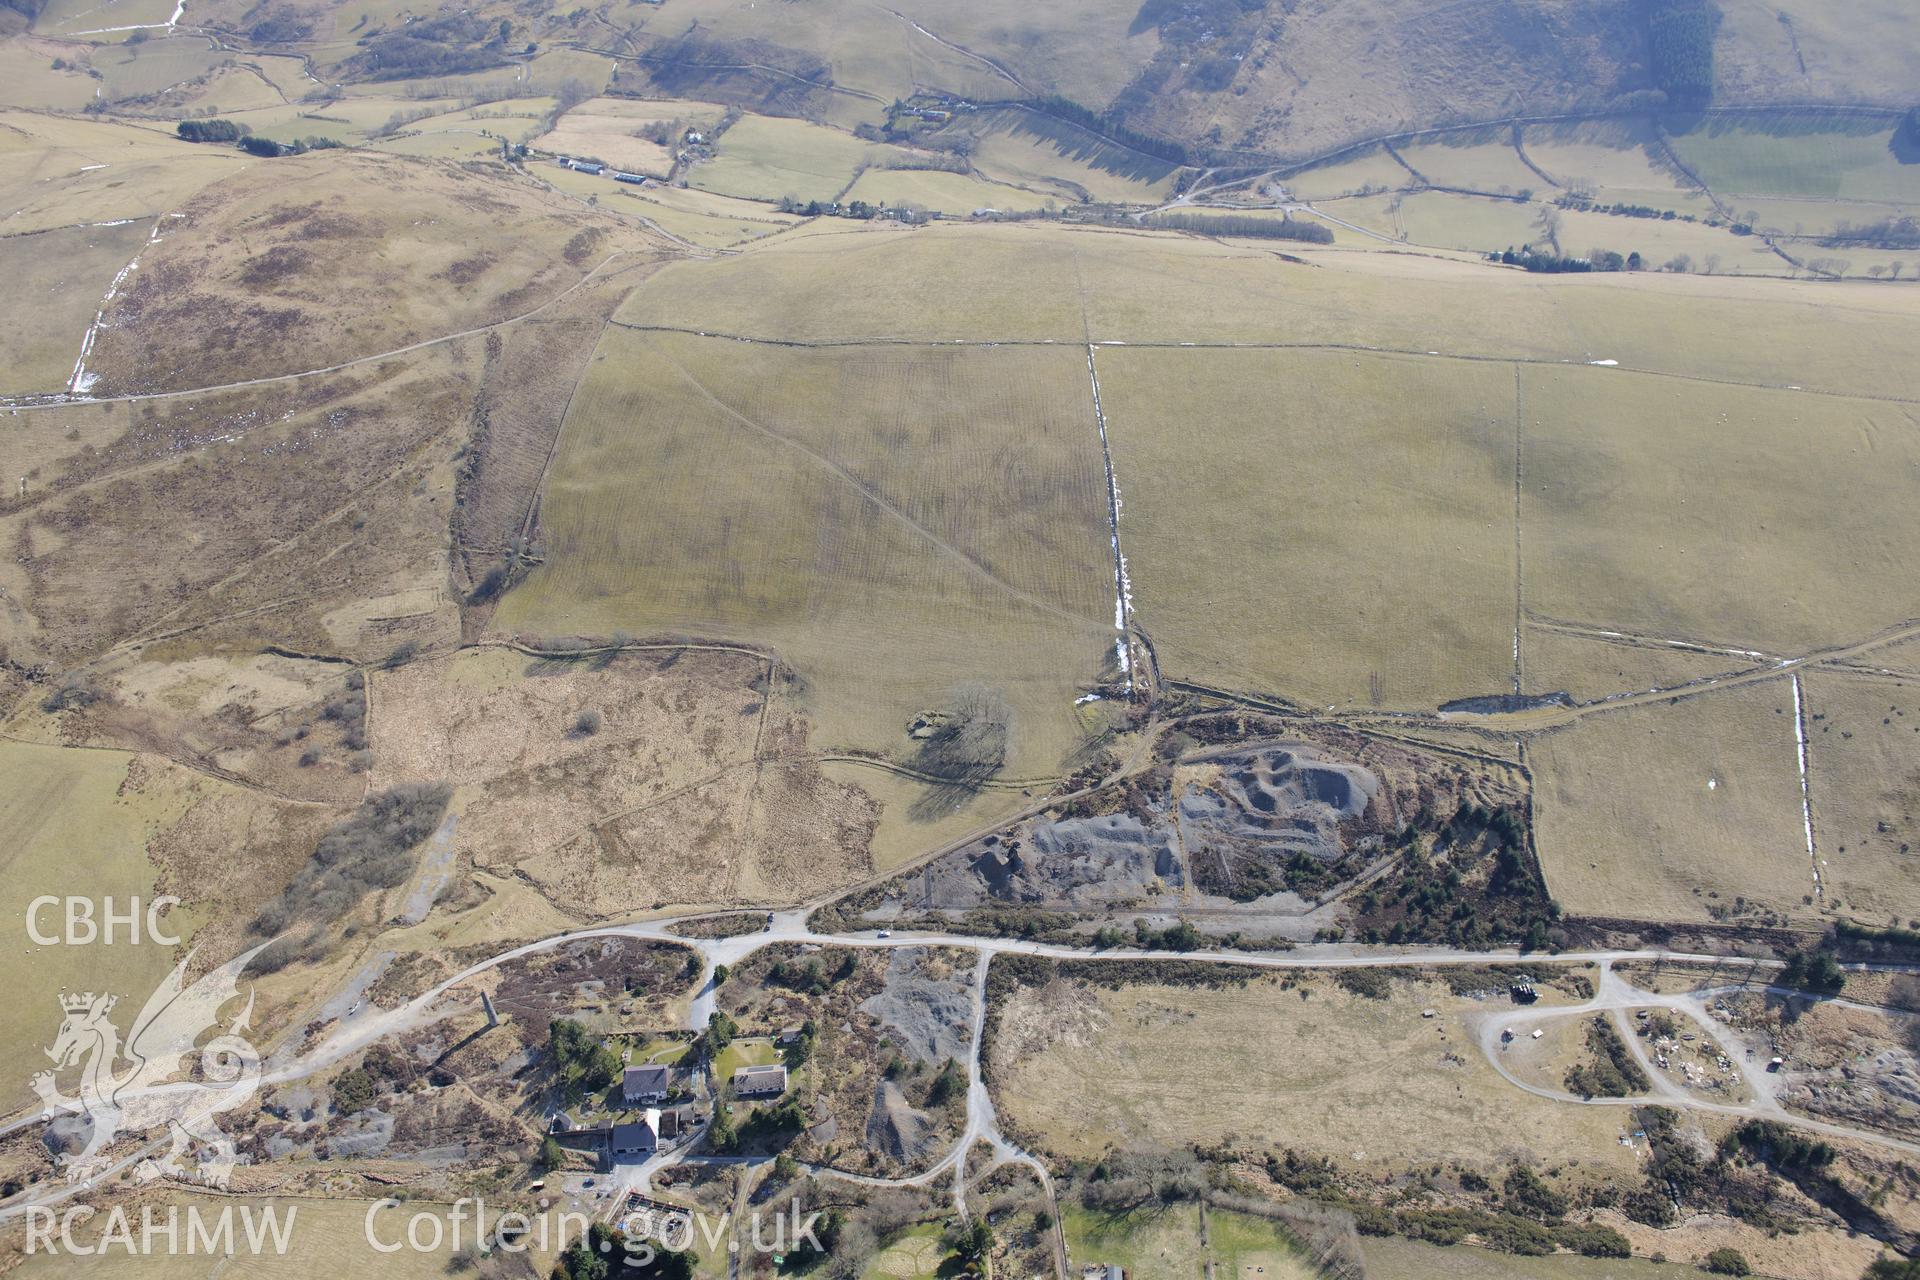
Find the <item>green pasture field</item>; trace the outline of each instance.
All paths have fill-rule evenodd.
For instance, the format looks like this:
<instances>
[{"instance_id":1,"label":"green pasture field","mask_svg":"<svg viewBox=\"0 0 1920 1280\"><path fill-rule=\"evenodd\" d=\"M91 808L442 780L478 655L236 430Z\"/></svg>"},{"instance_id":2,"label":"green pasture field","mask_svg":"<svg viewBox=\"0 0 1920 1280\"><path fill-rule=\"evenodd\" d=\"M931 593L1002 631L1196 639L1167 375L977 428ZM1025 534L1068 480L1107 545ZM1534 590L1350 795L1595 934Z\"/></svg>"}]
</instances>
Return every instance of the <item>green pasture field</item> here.
<instances>
[{"instance_id":1,"label":"green pasture field","mask_svg":"<svg viewBox=\"0 0 1920 1280\"><path fill-rule=\"evenodd\" d=\"M1429 191L1400 195L1395 216L1396 229L1411 243L1469 250L1485 253L1532 243L1544 246L1546 239L1540 219L1542 204Z\"/></svg>"},{"instance_id":2,"label":"green pasture field","mask_svg":"<svg viewBox=\"0 0 1920 1280\"><path fill-rule=\"evenodd\" d=\"M1699 1280L1703 1273L1696 1267L1674 1263L1658 1263L1639 1258L1604 1259L1565 1254L1535 1257L1503 1253L1467 1245L1445 1246L1395 1237L1368 1237L1361 1244L1370 1280L1425 1280L1444 1275L1471 1275L1477 1280Z\"/></svg>"},{"instance_id":3,"label":"green pasture field","mask_svg":"<svg viewBox=\"0 0 1920 1280\"><path fill-rule=\"evenodd\" d=\"M1783 678L1665 702L1594 714L1532 742L1538 844L1548 891L1569 913L1660 920L1706 920L1745 903L1799 916L1811 914L1812 868L1805 846L1791 681Z\"/></svg>"},{"instance_id":4,"label":"green pasture field","mask_svg":"<svg viewBox=\"0 0 1920 1280\"><path fill-rule=\"evenodd\" d=\"M495 624L508 631L553 634L693 634L770 644L800 676L799 707L815 722L815 746L911 755L905 727L917 712L946 706L958 685L994 688L1010 709L1006 771L1023 776L1055 772L1082 733L1073 700L1111 657L1113 602L1103 475L1082 350L858 347L810 351L613 328L574 398L543 506L548 561L504 600Z\"/></svg>"},{"instance_id":5,"label":"green pasture field","mask_svg":"<svg viewBox=\"0 0 1920 1280\"><path fill-rule=\"evenodd\" d=\"M1909 602L1920 588L1920 566L1908 552L1920 530L1920 514L1905 497L1920 472L1920 414L1908 405L1621 374L1618 370L1529 368L1522 370L1525 416L1522 519L1526 607L1535 614L1635 634L1786 654L1865 640L1912 613Z\"/></svg>"},{"instance_id":6,"label":"green pasture field","mask_svg":"<svg viewBox=\"0 0 1920 1280\"><path fill-rule=\"evenodd\" d=\"M0 346L10 357L0 368L0 394L44 393L65 390L83 339L111 282L144 245L152 228L151 221L137 220L119 226L81 227L0 238L0 276L10 286L0 297Z\"/></svg>"},{"instance_id":7,"label":"green pasture field","mask_svg":"<svg viewBox=\"0 0 1920 1280\"><path fill-rule=\"evenodd\" d=\"M1505 128L1460 131L1443 135L1435 140L1403 145L1396 148L1407 164L1435 185L1506 194L1524 192L1542 193L1549 185L1525 165L1512 143L1510 131Z\"/></svg>"},{"instance_id":8,"label":"green pasture field","mask_svg":"<svg viewBox=\"0 0 1920 1280\"><path fill-rule=\"evenodd\" d=\"M617 193L625 198L613 203L602 203L610 211L644 218L668 233L701 247L722 248L740 244L783 230L780 225L764 221L718 217L651 201L638 192L623 190Z\"/></svg>"},{"instance_id":9,"label":"green pasture field","mask_svg":"<svg viewBox=\"0 0 1920 1280\"><path fill-rule=\"evenodd\" d=\"M1629 203L1703 214L1712 212L1711 202L1684 180L1666 159L1659 140L1650 127L1640 122L1602 121L1571 124L1527 125L1522 132L1522 144L1529 159L1564 188L1590 187L1592 196L1601 203Z\"/></svg>"},{"instance_id":10,"label":"green pasture field","mask_svg":"<svg viewBox=\"0 0 1920 1280\"><path fill-rule=\"evenodd\" d=\"M1416 184L1416 179L1383 148L1374 146L1352 157L1302 170L1281 180L1281 184L1297 198L1306 201L1327 200L1364 191L1402 189Z\"/></svg>"},{"instance_id":11,"label":"green pasture field","mask_svg":"<svg viewBox=\"0 0 1920 1280\"><path fill-rule=\"evenodd\" d=\"M404 131L414 131L437 120L445 120L459 114L456 99L412 100L396 96L348 97L320 103L297 103L225 113L225 117L245 125L249 132L281 143L314 136L328 137L348 144L361 142L396 116L426 111L443 113L406 125Z\"/></svg>"},{"instance_id":12,"label":"green pasture field","mask_svg":"<svg viewBox=\"0 0 1920 1280\"><path fill-rule=\"evenodd\" d=\"M1902 924L1920 916L1920 742L1920 680L1823 670L1804 677L1815 837L1828 898L1849 915L1870 925ZM1870 655L1862 661L1878 667L1879 655Z\"/></svg>"},{"instance_id":13,"label":"green pasture field","mask_svg":"<svg viewBox=\"0 0 1920 1280\"><path fill-rule=\"evenodd\" d=\"M940 212L948 216L964 217L981 208L1015 211L1038 209L1055 202L1054 198L1019 187L985 181L975 176L936 170L868 168L847 192L847 200L862 200L888 208L906 204Z\"/></svg>"},{"instance_id":14,"label":"green pasture field","mask_svg":"<svg viewBox=\"0 0 1920 1280\"><path fill-rule=\"evenodd\" d=\"M1404 240L1406 233L1398 218L1398 212L1402 204L1412 193L1396 190L1366 195L1321 199L1315 206L1329 215L1395 240Z\"/></svg>"},{"instance_id":15,"label":"green pasture field","mask_svg":"<svg viewBox=\"0 0 1920 1280\"><path fill-rule=\"evenodd\" d=\"M730 1084L735 1071L750 1066L774 1064L780 1060L778 1051L770 1041L764 1039L752 1040L740 1040L736 1039L715 1060L713 1071L715 1080L724 1086Z\"/></svg>"},{"instance_id":16,"label":"green pasture field","mask_svg":"<svg viewBox=\"0 0 1920 1280\"><path fill-rule=\"evenodd\" d=\"M1186 1204L1144 1207L1122 1215L1076 1207L1063 1211L1063 1224L1070 1254L1077 1264L1119 1266L1138 1280L1190 1280L1213 1273L1239 1280L1309 1280L1319 1274L1294 1243L1272 1224L1256 1217Z\"/></svg>"},{"instance_id":17,"label":"green pasture field","mask_svg":"<svg viewBox=\"0 0 1920 1280\"><path fill-rule=\"evenodd\" d=\"M1731 201L1738 214L1758 229L1789 237L1828 235L1843 223L1855 226L1869 225L1889 219L1913 215L1920 206L1868 201L1844 201L1811 197L1767 197L1741 196ZM1850 250L1830 250L1803 245L1801 251L1810 255L1854 252ZM1909 257L1920 259L1920 253L1908 253Z\"/></svg>"},{"instance_id":18,"label":"green pasture field","mask_svg":"<svg viewBox=\"0 0 1920 1280\"><path fill-rule=\"evenodd\" d=\"M1892 122L1842 122L1836 118L1783 115L1776 118L1715 118L1669 140L1675 151L1713 191L1737 204L1742 195L1804 196L1911 203L1920 201L1920 163L1902 163L1891 147Z\"/></svg>"},{"instance_id":19,"label":"green pasture field","mask_svg":"<svg viewBox=\"0 0 1920 1280\"><path fill-rule=\"evenodd\" d=\"M944 1229L938 1222L914 1227L892 1240L869 1262L862 1280L937 1280L950 1256L943 1243Z\"/></svg>"},{"instance_id":20,"label":"green pasture field","mask_svg":"<svg viewBox=\"0 0 1920 1280\"><path fill-rule=\"evenodd\" d=\"M1165 232L1089 230L1038 225L937 224L909 234L858 230L790 237L723 261L669 266L624 305L622 319L791 340L884 336L922 340L1095 341L1220 344L1354 344L1413 352L1575 363L1614 359L1624 368L1810 390L1920 398L1920 368L1903 356L1920 340L1920 291L1852 284L1784 285L1779 281L1637 273L1543 276L1424 254L1320 253L1311 267L1288 263L1263 246L1218 244Z\"/></svg>"},{"instance_id":21,"label":"green pasture field","mask_svg":"<svg viewBox=\"0 0 1920 1280\"><path fill-rule=\"evenodd\" d=\"M148 1254L98 1241L107 1224L107 1205L101 1205L99 1215L75 1226L74 1236L83 1247L103 1244L85 1265L88 1274L112 1280L199 1280L213 1270L243 1274L251 1280L301 1280L325 1272L378 1276L385 1280L437 1280L455 1269L455 1232L470 1244L475 1231L472 1204L462 1205L463 1222L451 1220L452 1208L421 1199L394 1200L376 1211L374 1201L312 1198L247 1199L206 1196L169 1195L152 1209L155 1226L165 1226L167 1205L179 1206L179 1247L169 1253L164 1233ZM210 1260L208 1251L189 1252L189 1205L197 1207L208 1230L217 1229L221 1212L232 1207L235 1251ZM60 1253L42 1251L27 1257L17 1273L32 1280L71 1275L75 1265L62 1248ZM409 1222L417 1215L440 1219L441 1248L417 1250L406 1245ZM523 1262L544 1274L558 1250L540 1247L542 1233L537 1226L528 1236ZM260 1213L271 1207L282 1224L292 1221L284 1254L276 1250ZM257 1229L263 1233L264 1247L256 1253L247 1247L242 1206L254 1210ZM532 1195L522 1199L510 1192L488 1194L489 1215L507 1207L503 1199L531 1210ZM557 1207L544 1232L549 1246L559 1241L562 1228ZM135 1244L141 1240L141 1209L128 1210ZM569 1240L578 1239L584 1229L576 1218L565 1225ZM422 1224L417 1239L431 1244L436 1232Z\"/></svg>"},{"instance_id":22,"label":"green pasture field","mask_svg":"<svg viewBox=\"0 0 1920 1280\"><path fill-rule=\"evenodd\" d=\"M1583 257L1598 249L1607 249L1624 255L1639 252L1647 269L1657 268L1683 254L1689 259L1694 273L1790 275L1796 268L1772 251L1759 236L1735 236L1730 230L1701 223L1624 217L1594 212L1569 210L1561 212L1559 240L1563 252Z\"/></svg>"},{"instance_id":23,"label":"green pasture field","mask_svg":"<svg viewBox=\"0 0 1920 1280\"><path fill-rule=\"evenodd\" d=\"M834 199L851 183L859 169L878 148L840 131L801 120L746 115L721 136L714 160L694 165L688 174L689 185L721 194L771 202L790 196L801 201Z\"/></svg>"},{"instance_id":24,"label":"green pasture field","mask_svg":"<svg viewBox=\"0 0 1920 1280\"><path fill-rule=\"evenodd\" d=\"M104 77L103 88L108 99L142 97L207 74L220 66L238 61L234 52L209 47L209 41L200 37L174 36L106 47L94 52L89 61Z\"/></svg>"},{"instance_id":25,"label":"green pasture field","mask_svg":"<svg viewBox=\"0 0 1920 1280\"><path fill-rule=\"evenodd\" d=\"M1101 386L1123 504L1120 527L1140 622L1156 642L1164 668L1233 687L1283 694L1311 705L1368 706L1376 676L1385 707L1430 709L1445 700L1510 688L1514 581L1512 507L1513 377L1506 368L1341 352L1109 350L1099 352Z\"/></svg>"},{"instance_id":26,"label":"green pasture field","mask_svg":"<svg viewBox=\"0 0 1920 1280\"><path fill-rule=\"evenodd\" d=\"M49 1065L41 1050L51 1044L62 1020L57 998L62 991L113 991L135 1012L175 962L171 947L151 944L41 946L31 941L24 927L30 902L43 895L81 894L99 899L111 896L122 911L131 896L150 902L155 892L155 870L145 853L150 831L183 808L178 796L133 788L122 794L134 757L123 752L69 749L7 741L0 745L0 908L10 922L5 970L10 996L1 1015L0 1092L12 1106L27 1101L29 1076ZM62 930L57 908L43 912L39 927L56 935ZM186 933L178 910L168 920L174 931Z\"/></svg>"},{"instance_id":27,"label":"green pasture field","mask_svg":"<svg viewBox=\"0 0 1920 1280\"><path fill-rule=\"evenodd\" d=\"M1081 340L1084 333L1070 254L1061 252L1060 231L1011 225L987 227L936 225L908 232L837 228L827 219L820 234L788 237L723 261L671 265L629 298L617 316L624 321L795 340L887 337L934 341L1036 339Z\"/></svg>"},{"instance_id":28,"label":"green pasture field","mask_svg":"<svg viewBox=\"0 0 1920 1280\"><path fill-rule=\"evenodd\" d=\"M1069 202L1089 199L1102 202L1151 203L1171 195L1177 165L1133 151L1073 125L1030 110L1005 108L966 117L964 127L979 138L973 156L976 168L988 178L1033 189Z\"/></svg>"}]
</instances>

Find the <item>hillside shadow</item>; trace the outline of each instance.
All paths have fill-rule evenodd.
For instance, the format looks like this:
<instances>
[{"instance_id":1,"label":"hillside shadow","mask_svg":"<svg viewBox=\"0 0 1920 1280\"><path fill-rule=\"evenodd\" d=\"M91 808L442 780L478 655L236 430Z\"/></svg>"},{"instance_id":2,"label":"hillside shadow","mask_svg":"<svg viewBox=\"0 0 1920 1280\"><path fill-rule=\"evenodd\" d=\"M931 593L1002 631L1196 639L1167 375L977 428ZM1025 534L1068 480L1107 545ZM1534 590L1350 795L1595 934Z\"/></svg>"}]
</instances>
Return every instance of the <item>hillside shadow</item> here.
<instances>
[{"instance_id":1,"label":"hillside shadow","mask_svg":"<svg viewBox=\"0 0 1920 1280\"><path fill-rule=\"evenodd\" d=\"M1015 109L1002 114L999 124L1002 130L1010 135L1046 144L1065 157L1128 180L1151 184L1163 181L1179 167L1171 162L1137 152L1102 138L1080 127L1031 110Z\"/></svg>"}]
</instances>

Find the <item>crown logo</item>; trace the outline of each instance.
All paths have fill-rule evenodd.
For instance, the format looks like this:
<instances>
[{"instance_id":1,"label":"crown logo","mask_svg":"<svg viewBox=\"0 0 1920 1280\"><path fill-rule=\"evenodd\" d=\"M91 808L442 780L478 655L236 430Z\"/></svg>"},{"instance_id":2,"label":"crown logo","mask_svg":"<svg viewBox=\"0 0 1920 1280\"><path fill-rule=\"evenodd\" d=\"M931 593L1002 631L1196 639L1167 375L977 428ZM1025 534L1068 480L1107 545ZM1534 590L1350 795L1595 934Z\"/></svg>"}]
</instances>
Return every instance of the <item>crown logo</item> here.
<instances>
[{"instance_id":1,"label":"crown logo","mask_svg":"<svg viewBox=\"0 0 1920 1280\"><path fill-rule=\"evenodd\" d=\"M92 992L77 994L63 994L60 998L62 1009L69 1013L82 1013L90 1010L96 999L96 994ZM119 997L108 997L100 1012L104 1013L111 1010Z\"/></svg>"}]
</instances>

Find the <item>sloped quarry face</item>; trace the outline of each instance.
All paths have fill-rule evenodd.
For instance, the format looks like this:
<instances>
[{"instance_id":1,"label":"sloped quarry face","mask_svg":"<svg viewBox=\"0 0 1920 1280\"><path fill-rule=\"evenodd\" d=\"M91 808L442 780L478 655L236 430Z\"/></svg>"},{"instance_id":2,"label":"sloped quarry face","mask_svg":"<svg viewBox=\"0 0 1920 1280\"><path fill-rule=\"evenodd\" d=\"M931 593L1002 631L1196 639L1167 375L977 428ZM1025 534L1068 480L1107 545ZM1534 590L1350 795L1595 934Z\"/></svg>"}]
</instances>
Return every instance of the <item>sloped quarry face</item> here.
<instances>
[{"instance_id":1,"label":"sloped quarry face","mask_svg":"<svg viewBox=\"0 0 1920 1280\"><path fill-rule=\"evenodd\" d=\"M1329 817L1337 821L1361 816L1379 787L1372 773L1357 765L1337 763L1300 750L1274 749L1243 758L1238 764L1229 765L1223 779L1223 789L1258 826L1258 816L1281 817L1307 810L1315 817Z\"/></svg>"},{"instance_id":2,"label":"sloped quarry face","mask_svg":"<svg viewBox=\"0 0 1920 1280\"><path fill-rule=\"evenodd\" d=\"M1346 851L1339 825L1363 814L1380 786L1374 775L1361 766L1329 760L1305 747L1270 748L1218 761L1221 772L1215 781L1183 787L1179 798L1178 817L1190 854L1218 847L1247 851L1254 849L1290 856L1296 852L1327 861L1338 860Z\"/></svg>"},{"instance_id":3,"label":"sloped quarry face","mask_svg":"<svg viewBox=\"0 0 1920 1280\"><path fill-rule=\"evenodd\" d=\"M986 895L964 905L980 905L986 900L1045 902L1090 907L1114 900L1137 900L1142 896L1179 888L1182 878L1170 827L1158 814L1150 825L1127 813L1028 824L1013 841L991 837L969 852L968 875Z\"/></svg>"}]
</instances>

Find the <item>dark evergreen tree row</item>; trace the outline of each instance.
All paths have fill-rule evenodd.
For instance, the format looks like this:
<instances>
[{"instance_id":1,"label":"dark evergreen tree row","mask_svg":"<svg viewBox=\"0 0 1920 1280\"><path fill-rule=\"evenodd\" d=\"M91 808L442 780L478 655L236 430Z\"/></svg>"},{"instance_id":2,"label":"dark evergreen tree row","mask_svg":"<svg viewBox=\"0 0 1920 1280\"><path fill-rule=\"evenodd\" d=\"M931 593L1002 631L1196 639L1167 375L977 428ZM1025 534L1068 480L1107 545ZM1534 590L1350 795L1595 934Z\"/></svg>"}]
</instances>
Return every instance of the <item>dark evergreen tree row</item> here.
<instances>
[{"instance_id":1,"label":"dark evergreen tree row","mask_svg":"<svg viewBox=\"0 0 1920 1280\"><path fill-rule=\"evenodd\" d=\"M1069 99L1057 96L1047 96L1026 104L1038 112L1079 126L1102 137L1131 149L1174 164L1188 164L1190 159L1186 147L1177 142L1136 131Z\"/></svg>"},{"instance_id":2,"label":"dark evergreen tree row","mask_svg":"<svg viewBox=\"0 0 1920 1280\"><path fill-rule=\"evenodd\" d=\"M1675 106L1702 107L1711 99L1714 85L1714 41L1721 15L1711 0L1644 0L1649 42L1650 73L1655 87L1664 91Z\"/></svg>"},{"instance_id":3,"label":"dark evergreen tree row","mask_svg":"<svg viewBox=\"0 0 1920 1280\"><path fill-rule=\"evenodd\" d=\"M1216 235L1282 239L1321 244L1331 243L1334 237L1330 228L1321 223L1289 218L1273 219L1247 215L1210 216L1172 213L1153 216L1151 226Z\"/></svg>"}]
</instances>

